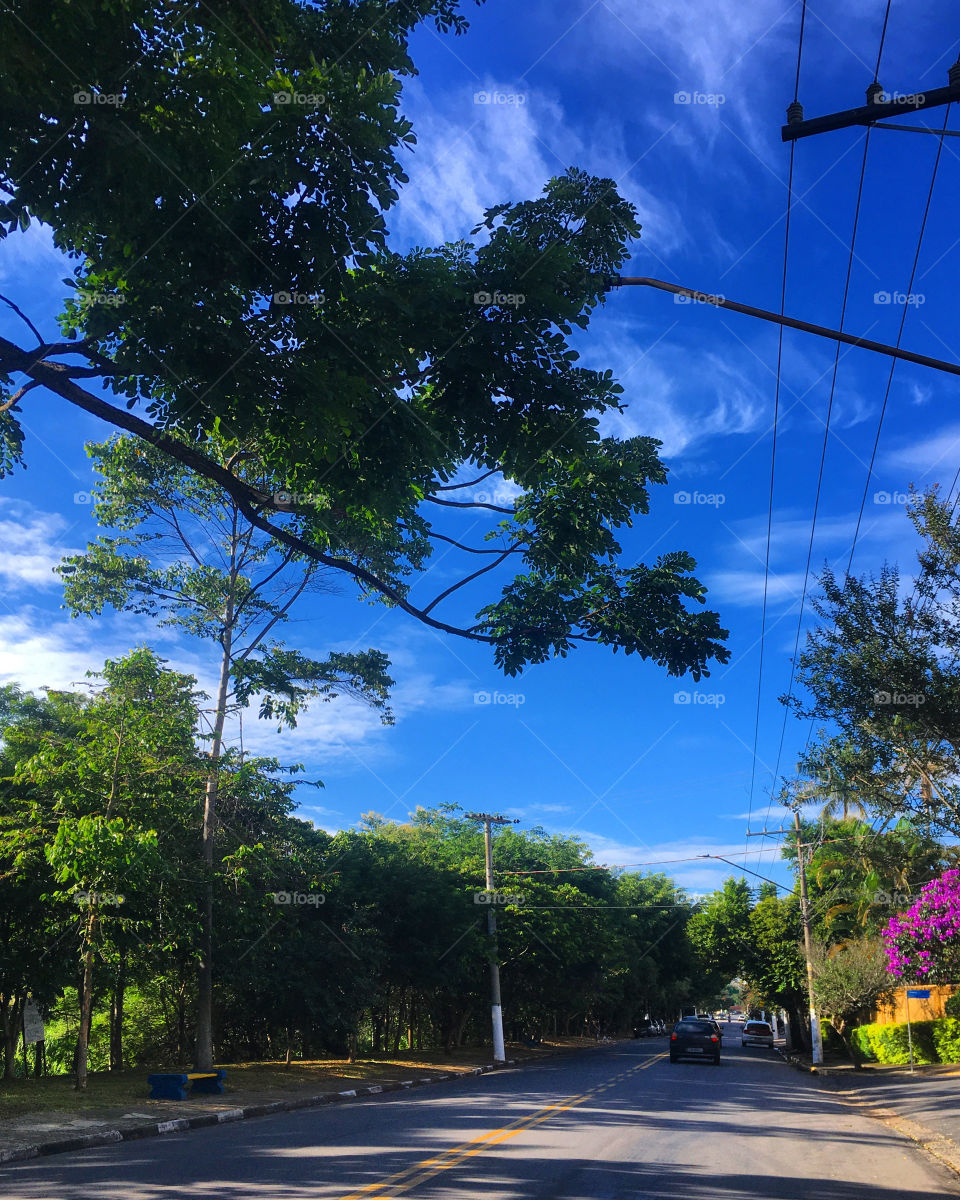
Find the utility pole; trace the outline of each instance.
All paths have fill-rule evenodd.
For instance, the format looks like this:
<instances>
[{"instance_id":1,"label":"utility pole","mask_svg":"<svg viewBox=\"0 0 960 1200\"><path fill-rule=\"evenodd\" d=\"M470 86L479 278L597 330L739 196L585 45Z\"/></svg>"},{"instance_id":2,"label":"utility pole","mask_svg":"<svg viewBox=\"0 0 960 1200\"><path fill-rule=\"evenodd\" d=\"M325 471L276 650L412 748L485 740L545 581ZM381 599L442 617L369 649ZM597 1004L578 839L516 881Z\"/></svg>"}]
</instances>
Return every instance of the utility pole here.
<instances>
[{"instance_id":1,"label":"utility pole","mask_svg":"<svg viewBox=\"0 0 960 1200\"><path fill-rule=\"evenodd\" d=\"M466 813L466 818L482 823L484 828L486 889L488 896L487 926L490 943L491 1008L494 1062L505 1062L505 1054L498 955L496 915L494 900L494 883L492 853L492 825L518 824L518 819L510 819L498 814L478 813Z\"/></svg>"},{"instance_id":2,"label":"utility pole","mask_svg":"<svg viewBox=\"0 0 960 1200\"><path fill-rule=\"evenodd\" d=\"M802 831L800 818L799 807L793 809L796 831L801 911L803 928L809 1003L812 1061L814 1065L821 1065L823 1060L821 1034L815 1002L812 957L812 941L806 877L803 856L804 845L801 840Z\"/></svg>"}]
</instances>

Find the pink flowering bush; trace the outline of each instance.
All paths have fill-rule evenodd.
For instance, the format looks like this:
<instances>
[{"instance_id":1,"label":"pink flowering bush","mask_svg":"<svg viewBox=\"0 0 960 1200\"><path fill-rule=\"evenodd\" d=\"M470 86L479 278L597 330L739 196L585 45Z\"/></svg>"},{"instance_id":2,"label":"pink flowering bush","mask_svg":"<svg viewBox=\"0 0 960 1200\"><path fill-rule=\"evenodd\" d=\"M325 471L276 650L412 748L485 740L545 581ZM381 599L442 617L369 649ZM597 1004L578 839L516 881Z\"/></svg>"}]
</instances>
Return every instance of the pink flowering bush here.
<instances>
[{"instance_id":1,"label":"pink flowering bush","mask_svg":"<svg viewBox=\"0 0 960 1200\"><path fill-rule=\"evenodd\" d=\"M892 918L883 933L889 972L898 978L925 982L952 981L960 976L960 870L953 869L924 885L918 899L907 911Z\"/></svg>"}]
</instances>

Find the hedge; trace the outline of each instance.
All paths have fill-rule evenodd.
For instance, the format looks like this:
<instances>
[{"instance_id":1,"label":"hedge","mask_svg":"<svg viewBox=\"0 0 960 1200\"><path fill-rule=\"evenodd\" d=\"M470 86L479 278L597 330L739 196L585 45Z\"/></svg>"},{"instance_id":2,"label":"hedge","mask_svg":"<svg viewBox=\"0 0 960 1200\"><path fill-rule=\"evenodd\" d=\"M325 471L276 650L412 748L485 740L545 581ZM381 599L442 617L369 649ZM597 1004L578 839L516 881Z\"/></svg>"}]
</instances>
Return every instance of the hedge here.
<instances>
[{"instance_id":1,"label":"hedge","mask_svg":"<svg viewBox=\"0 0 960 1200\"><path fill-rule=\"evenodd\" d=\"M910 1061L907 1023L902 1023L862 1025L852 1030L850 1039L855 1053L861 1060L889 1064L906 1064ZM914 1063L960 1062L960 1022L952 1017L937 1020L911 1022Z\"/></svg>"}]
</instances>

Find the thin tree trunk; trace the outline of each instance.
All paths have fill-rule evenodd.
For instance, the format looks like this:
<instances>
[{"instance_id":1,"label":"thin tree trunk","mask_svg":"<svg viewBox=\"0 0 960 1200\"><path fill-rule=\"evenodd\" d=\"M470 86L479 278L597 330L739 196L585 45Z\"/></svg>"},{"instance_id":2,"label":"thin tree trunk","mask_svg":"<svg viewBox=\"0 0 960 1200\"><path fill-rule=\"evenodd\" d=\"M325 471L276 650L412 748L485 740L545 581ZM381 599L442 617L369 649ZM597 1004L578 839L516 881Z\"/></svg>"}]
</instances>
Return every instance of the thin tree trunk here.
<instances>
[{"instance_id":1,"label":"thin tree trunk","mask_svg":"<svg viewBox=\"0 0 960 1200\"><path fill-rule=\"evenodd\" d=\"M20 1037L24 997L15 993L9 997L0 996L0 1024L2 1028L4 1052L3 1080L12 1080L15 1076L15 1065L18 1041Z\"/></svg>"},{"instance_id":2,"label":"thin tree trunk","mask_svg":"<svg viewBox=\"0 0 960 1200\"><path fill-rule=\"evenodd\" d=\"M111 1001L110 1022L110 1071L123 1071L123 1023L124 1017L126 952L121 950L116 981Z\"/></svg>"},{"instance_id":3,"label":"thin tree trunk","mask_svg":"<svg viewBox=\"0 0 960 1200\"><path fill-rule=\"evenodd\" d=\"M213 923L215 843L219 761L221 756L231 669L232 635L232 597L223 647L210 754L210 771L205 785L202 839L202 848L205 879L200 906L201 927L200 938L201 957L198 969L198 985L195 1066L198 1071L213 1070L212 1002L213 998Z\"/></svg>"},{"instance_id":4,"label":"thin tree trunk","mask_svg":"<svg viewBox=\"0 0 960 1200\"><path fill-rule=\"evenodd\" d=\"M86 1091L88 1072L88 1055L92 1016L94 947L93 940L96 931L97 915L96 905L91 898L85 933L85 945L82 962L83 970L80 992L80 1019L76 1055L76 1088L81 1091Z\"/></svg>"}]
</instances>

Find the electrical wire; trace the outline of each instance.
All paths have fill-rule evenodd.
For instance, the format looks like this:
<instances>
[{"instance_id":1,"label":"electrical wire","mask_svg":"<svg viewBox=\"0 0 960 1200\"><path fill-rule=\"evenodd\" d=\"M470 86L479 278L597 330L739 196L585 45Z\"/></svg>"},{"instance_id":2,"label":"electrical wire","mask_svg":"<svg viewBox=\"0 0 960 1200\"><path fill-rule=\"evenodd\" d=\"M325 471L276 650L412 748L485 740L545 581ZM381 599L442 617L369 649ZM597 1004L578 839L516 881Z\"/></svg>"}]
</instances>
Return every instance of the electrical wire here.
<instances>
[{"instance_id":1,"label":"electrical wire","mask_svg":"<svg viewBox=\"0 0 960 1200\"><path fill-rule=\"evenodd\" d=\"M757 687L747 822L746 832L749 837L755 789L764 661L769 583L772 524L775 488L777 441L781 392L784 325L778 326L778 341L767 521ZM787 195L779 315L784 316L789 252L790 225L793 206L793 187L796 140L790 142L787 185ZM795 76L794 103L798 102L800 75L807 3L803 0L801 15Z\"/></svg>"}]
</instances>

